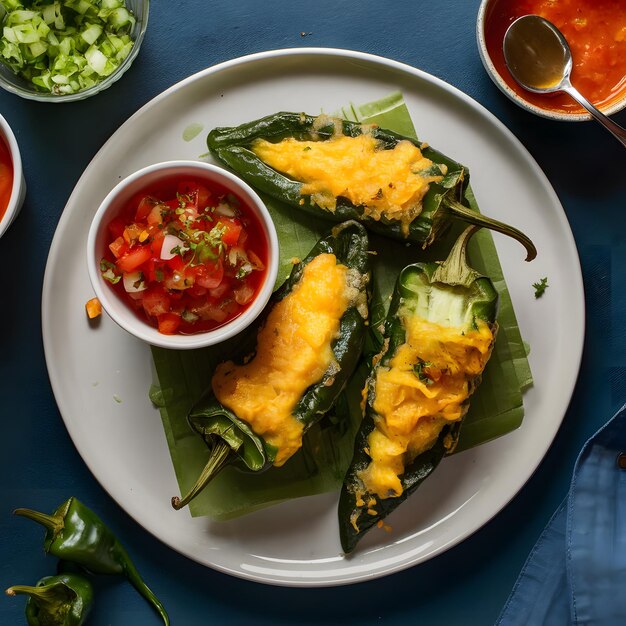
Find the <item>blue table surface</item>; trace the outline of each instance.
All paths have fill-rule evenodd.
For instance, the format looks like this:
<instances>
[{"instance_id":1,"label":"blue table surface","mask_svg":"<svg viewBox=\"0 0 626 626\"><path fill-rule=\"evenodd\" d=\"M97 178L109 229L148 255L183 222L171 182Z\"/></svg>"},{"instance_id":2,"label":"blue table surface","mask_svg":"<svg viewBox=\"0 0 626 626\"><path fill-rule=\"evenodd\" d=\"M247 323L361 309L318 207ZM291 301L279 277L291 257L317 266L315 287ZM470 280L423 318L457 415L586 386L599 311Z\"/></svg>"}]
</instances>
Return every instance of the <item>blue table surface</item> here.
<instances>
[{"instance_id":1,"label":"blue table surface","mask_svg":"<svg viewBox=\"0 0 626 626\"><path fill-rule=\"evenodd\" d=\"M475 43L475 22L479 0L455 0L445 3L348 1L254 0L181 0L152 2L149 27L140 55L123 79L98 96L79 103L53 105L27 101L5 92L0 93L0 111L12 126L21 147L29 193L20 217L0 242L0 409L2 450L0 456L0 585L31 583L55 570L55 559L44 555L40 528L10 514L18 505L48 511L73 494L99 512L130 550L142 574L167 607L174 624L359 624L486 625L494 622L534 542L568 489L573 464L584 441L626 400L626 254L624 220L626 205L625 154L616 141L596 124L558 124L528 114L503 97L484 72ZM87 469L67 433L50 388L42 346L40 296L48 251L56 226L69 195L86 166L108 137L136 110L172 84L208 66L256 51L303 46L339 47L377 54L410 64L447 81L483 104L521 140L551 180L568 216L580 254L586 291L587 311L585 351L578 383L562 426L545 459L520 493L489 523L458 546L428 562L376 581L330 589L294 589L268 586L229 577L189 561L148 534L111 499ZM160 620L126 582L109 578L97 581L97 606L89 622L94 625L159 625ZM23 624L23 598L6 598L0 602L0 624ZM625 125L626 112L614 117Z\"/></svg>"}]
</instances>

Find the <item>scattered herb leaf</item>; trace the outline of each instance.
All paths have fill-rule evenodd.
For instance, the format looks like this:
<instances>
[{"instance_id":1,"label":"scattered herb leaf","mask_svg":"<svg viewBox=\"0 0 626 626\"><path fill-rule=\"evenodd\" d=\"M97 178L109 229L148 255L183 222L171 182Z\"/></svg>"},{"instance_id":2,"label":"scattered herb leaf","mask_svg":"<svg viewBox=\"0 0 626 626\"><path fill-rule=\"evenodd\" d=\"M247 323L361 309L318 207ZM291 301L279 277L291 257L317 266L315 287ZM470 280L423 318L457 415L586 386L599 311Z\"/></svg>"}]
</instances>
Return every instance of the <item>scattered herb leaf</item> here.
<instances>
[{"instance_id":1,"label":"scattered herb leaf","mask_svg":"<svg viewBox=\"0 0 626 626\"><path fill-rule=\"evenodd\" d=\"M540 298L545 292L548 287L548 281L547 277L543 277L537 282L532 284L535 291L535 299Z\"/></svg>"}]
</instances>

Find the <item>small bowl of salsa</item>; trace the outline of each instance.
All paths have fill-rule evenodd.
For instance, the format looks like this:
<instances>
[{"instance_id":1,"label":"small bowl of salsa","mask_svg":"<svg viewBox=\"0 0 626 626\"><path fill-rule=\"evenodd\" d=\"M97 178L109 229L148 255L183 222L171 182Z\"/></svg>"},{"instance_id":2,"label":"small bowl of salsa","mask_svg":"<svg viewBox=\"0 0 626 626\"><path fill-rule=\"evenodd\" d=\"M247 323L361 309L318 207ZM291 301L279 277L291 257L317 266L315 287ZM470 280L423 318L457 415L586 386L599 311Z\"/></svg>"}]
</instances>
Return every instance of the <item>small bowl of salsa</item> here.
<instances>
[{"instance_id":1,"label":"small bowl of salsa","mask_svg":"<svg viewBox=\"0 0 626 626\"><path fill-rule=\"evenodd\" d=\"M7 121L0 114L0 237L5 233L17 216L22 206L26 191L26 187L23 175L20 151L15 137Z\"/></svg>"},{"instance_id":2,"label":"small bowl of salsa","mask_svg":"<svg viewBox=\"0 0 626 626\"><path fill-rule=\"evenodd\" d=\"M524 108L538 115L552 119L566 121L585 121L591 119L590 115L566 93L540 94L528 92L518 85L508 70L505 61L502 46L505 33L512 22L523 15L539 15L554 24L563 34L571 49L573 61L571 82L584 96L608 116L626 107L626 3L614 0L507 0L483 0L479 9L477 21L477 41L482 62L493 81L509 98Z\"/></svg>"},{"instance_id":3,"label":"small bowl of salsa","mask_svg":"<svg viewBox=\"0 0 626 626\"><path fill-rule=\"evenodd\" d=\"M241 332L261 313L272 293L278 270L278 242L275 228L267 209L259 197L248 185L226 170L209 164L191 161L170 161L149 166L124 179L108 194L98 209L90 227L87 246L89 277L101 306L117 324L133 335L153 345L177 349L191 349L217 344Z\"/></svg>"}]
</instances>

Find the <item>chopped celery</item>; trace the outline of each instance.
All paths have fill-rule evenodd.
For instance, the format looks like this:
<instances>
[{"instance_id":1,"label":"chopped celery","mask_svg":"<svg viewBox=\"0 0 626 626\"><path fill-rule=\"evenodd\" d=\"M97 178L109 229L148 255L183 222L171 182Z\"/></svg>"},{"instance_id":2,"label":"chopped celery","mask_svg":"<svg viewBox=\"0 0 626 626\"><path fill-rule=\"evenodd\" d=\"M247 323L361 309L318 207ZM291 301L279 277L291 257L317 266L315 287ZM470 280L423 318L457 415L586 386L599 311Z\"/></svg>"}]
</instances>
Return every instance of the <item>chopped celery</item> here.
<instances>
[{"instance_id":1,"label":"chopped celery","mask_svg":"<svg viewBox=\"0 0 626 626\"><path fill-rule=\"evenodd\" d=\"M130 33L136 22L135 17L122 0L35 0L28 2L17 0L0 0L0 5L6 13L0 40L0 61L35 86L38 90L60 95L78 92L93 86L114 72L129 55L134 43Z\"/></svg>"}]
</instances>

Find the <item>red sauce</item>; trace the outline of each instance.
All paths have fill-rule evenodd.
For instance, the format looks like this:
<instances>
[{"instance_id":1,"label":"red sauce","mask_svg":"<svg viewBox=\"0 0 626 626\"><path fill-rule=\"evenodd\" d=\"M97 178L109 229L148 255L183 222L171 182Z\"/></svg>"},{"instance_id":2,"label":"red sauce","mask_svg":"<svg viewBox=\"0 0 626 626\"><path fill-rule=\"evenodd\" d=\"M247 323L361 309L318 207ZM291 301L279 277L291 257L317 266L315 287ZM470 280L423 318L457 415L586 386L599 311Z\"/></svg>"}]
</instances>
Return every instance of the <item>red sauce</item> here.
<instances>
[{"instance_id":1,"label":"red sauce","mask_svg":"<svg viewBox=\"0 0 626 626\"><path fill-rule=\"evenodd\" d=\"M191 334L214 329L227 323L245 311L254 300L264 280L269 254L269 244L259 219L254 212L242 199L218 184L198 179L169 178L135 196L108 225L109 234L101 265L101 274L137 314L165 334Z\"/></svg>"},{"instance_id":2,"label":"red sauce","mask_svg":"<svg viewBox=\"0 0 626 626\"><path fill-rule=\"evenodd\" d=\"M498 73L510 87L527 101L541 108L572 113L584 112L581 107L565 94L536 94L528 92L519 86L507 70L502 49L504 35L509 25L517 18L529 14L540 15L557 26L567 40L572 52L573 61L572 84L595 105L604 108L612 104L623 95L626 85L626 0L493 0L486 9L484 31L488 53Z\"/></svg>"},{"instance_id":3,"label":"red sauce","mask_svg":"<svg viewBox=\"0 0 626 626\"><path fill-rule=\"evenodd\" d=\"M8 148L3 139L0 137L0 220L2 219L7 209L11 196L13 181L13 166L11 156Z\"/></svg>"}]
</instances>

